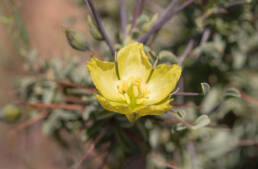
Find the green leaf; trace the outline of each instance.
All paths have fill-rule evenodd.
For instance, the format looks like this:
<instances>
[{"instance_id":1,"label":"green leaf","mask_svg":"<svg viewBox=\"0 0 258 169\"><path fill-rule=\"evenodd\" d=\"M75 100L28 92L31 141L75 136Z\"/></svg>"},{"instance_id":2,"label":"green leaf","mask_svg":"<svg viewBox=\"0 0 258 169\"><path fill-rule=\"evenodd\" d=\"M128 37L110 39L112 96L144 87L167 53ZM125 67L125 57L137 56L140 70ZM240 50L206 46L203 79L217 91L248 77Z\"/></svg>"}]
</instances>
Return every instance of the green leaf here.
<instances>
[{"instance_id":1,"label":"green leaf","mask_svg":"<svg viewBox=\"0 0 258 169\"><path fill-rule=\"evenodd\" d=\"M207 95L207 93L208 93L210 89L210 85L207 83L203 82L202 84L201 82L201 86L203 95Z\"/></svg>"},{"instance_id":2,"label":"green leaf","mask_svg":"<svg viewBox=\"0 0 258 169\"><path fill-rule=\"evenodd\" d=\"M208 116L206 115L202 115L198 117L195 121L191 127L192 130L193 128L193 130L201 128L207 126L210 122L210 120Z\"/></svg>"},{"instance_id":3,"label":"green leaf","mask_svg":"<svg viewBox=\"0 0 258 169\"><path fill-rule=\"evenodd\" d=\"M181 131L187 129L187 126L183 125L185 124L180 123L176 125L175 130L177 131Z\"/></svg>"}]
</instances>

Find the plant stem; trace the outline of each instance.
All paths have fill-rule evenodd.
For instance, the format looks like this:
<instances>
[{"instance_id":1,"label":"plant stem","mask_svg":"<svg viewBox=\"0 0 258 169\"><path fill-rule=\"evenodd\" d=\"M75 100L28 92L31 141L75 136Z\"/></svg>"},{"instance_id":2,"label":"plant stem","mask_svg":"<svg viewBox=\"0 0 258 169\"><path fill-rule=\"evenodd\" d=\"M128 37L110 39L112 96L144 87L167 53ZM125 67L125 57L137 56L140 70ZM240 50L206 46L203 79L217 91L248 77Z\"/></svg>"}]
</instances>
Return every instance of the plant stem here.
<instances>
[{"instance_id":1,"label":"plant stem","mask_svg":"<svg viewBox=\"0 0 258 169\"><path fill-rule=\"evenodd\" d=\"M175 5L178 0L172 0L171 2L166 9L159 18L154 25L151 30L140 37L137 41L141 42L146 43L152 34L156 32L160 29L161 29L164 24L168 22L171 18L180 12L185 8L192 4L195 0L188 0L179 7L174 11L170 12L170 11Z\"/></svg>"},{"instance_id":2,"label":"plant stem","mask_svg":"<svg viewBox=\"0 0 258 169\"><path fill-rule=\"evenodd\" d=\"M202 36L200 46L200 50L196 56L195 57L196 60L199 59L200 55L201 56L203 48L205 44L208 40L211 32L210 29L205 29Z\"/></svg>"},{"instance_id":3,"label":"plant stem","mask_svg":"<svg viewBox=\"0 0 258 169\"><path fill-rule=\"evenodd\" d=\"M193 40L192 38L188 43L188 44L184 52L178 59L178 64L181 65L182 65L182 64L185 59L189 54L192 50L194 46L195 42L194 38Z\"/></svg>"},{"instance_id":4,"label":"plant stem","mask_svg":"<svg viewBox=\"0 0 258 169\"><path fill-rule=\"evenodd\" d=\"M126 38L127 34L126 25L127 27L127 20L126 9L126 5L125 1L127 0L120 0L120 11L121 27L123 36L123 40Z\"/></svg>"},{"instance_id":5,"label":"plant stem","mask_svg":"<svg viewBox=\"0 0 258 169\"><path fill-rule=\"evenodd\" d=\"M112 53L113 56L115 53L115 49L113 44L107 35L107 34L101 21L100 17L95 8L92 2L90 1L92 0L84 0L91 12L94 19L95 19L96 23L97 26L99 30L107 44L110 49L110 50Z\"/></svg>"},{"instance_id":6,"label":"plant stem","mask_svg":"<svg viewBox=\"0 0 258 169\"><path fill-rule=\"evenodd\" d=\"M182 96L198 96L203 95L201 93L189 92L178 92L173 95Z\"/></svg>"},{"instance_id":7,"label":"plant stem","mask_svg":"<svg viewBox=\"0 0 258 169\"><path fill-rule=\"evenodd\" d=\"M130 30L129 32L132 33L133 30L136 25L136 22L138 18L141 14L143 10L144 6L145 0L135 0L134 10L133 14L133 18Z\"/></svg>"}]
</instances>

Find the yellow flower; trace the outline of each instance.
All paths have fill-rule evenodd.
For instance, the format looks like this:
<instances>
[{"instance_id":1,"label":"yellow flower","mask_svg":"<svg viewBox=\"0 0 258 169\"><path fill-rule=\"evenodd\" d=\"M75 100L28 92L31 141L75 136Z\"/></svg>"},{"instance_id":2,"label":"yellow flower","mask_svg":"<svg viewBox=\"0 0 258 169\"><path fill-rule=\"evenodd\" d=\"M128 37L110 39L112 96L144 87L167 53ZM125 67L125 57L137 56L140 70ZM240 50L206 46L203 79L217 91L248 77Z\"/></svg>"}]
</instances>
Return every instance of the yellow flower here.
<instances>
[{"instance_id":1,"label":"yellow flower","mask_svg":"<svg viewBox=\"0 0 258 169\"><path fill-rule=\"evenodd\" d=\"M171 109L170 103L172 100L169 95L172 90L174 89L181 74L181 67L175 64L171 65L167 65L163 64L159 65L154 69L149 61L148 56L144 53L143 44L135 42L129 44L120 50L117 55L117 65L113 62L107 62L94 58L87 62L87 67L93 81L99 93L96 96L102 107L110 111L125 114L129 121L133 122L141 116L150 115L159 115Z\"/></svg>"}]
</instances>

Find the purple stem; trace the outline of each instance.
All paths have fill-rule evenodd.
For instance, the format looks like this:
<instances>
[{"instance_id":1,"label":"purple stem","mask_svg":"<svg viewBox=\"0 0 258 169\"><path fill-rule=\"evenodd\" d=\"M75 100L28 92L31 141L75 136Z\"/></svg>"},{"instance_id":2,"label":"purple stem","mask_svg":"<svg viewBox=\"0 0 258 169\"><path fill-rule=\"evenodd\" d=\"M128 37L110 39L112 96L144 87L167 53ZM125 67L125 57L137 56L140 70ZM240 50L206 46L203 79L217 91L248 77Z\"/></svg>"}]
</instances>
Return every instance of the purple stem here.
<instances>
[{"instance_id":1,"label":"purple stem","mask_svg":"<svg viewBox=\"0 0 258 169\"><path fill-rule=\"evenodd\" d=\"M205 29L203 33L203 35L201 39L200 46L200 51L199 52L195 57L196 60L201 56L203 48L209 37L211 32L210 29Z\"/></svg>"},{"instance_id":2,"label":"purple stem","mask_svg":"<svg viewBox=\"0 0 258 169\"><path fill-rule=\"evenodd\" d=\"M188 44L184 52L178 59L178 64L181 65L182 65L182 64L185 59L189 54L192 50L194 46L195 42L195 40L193 39L191 39Z\"/></svg>"},{"instance_id":3,"label":"purple stem","mask_svg":"<svg viewBox=\"0 0 258 169\"><path fill-rule=\"evenodd\" d=\"M188 0L179 7L174 11L170 12L170 9L175 5L178 0L173 0L169 5L162 15L161 16L156 22L150 31L141 36L137 41L141 42L146 43L152 34L156 32L166 23L174 16L180 12L185 8L192 4L195 0Z\"/></svg>"},{"instance_id":4,"label":"purple stem","mask_svg":"<svg viewBox=\"0 0 258 169\"><path fill-rule=\"evenodd\" d=\"M127 35L127 29L126 31L127 21L126 9L126 5L125 1L127 0L120 0L120 12L121 26L123 37L123 39L125 39Z\"/></svg>"},{"instance_id":5,"label":"purple stem","mask_svg":"<svg viewBox=\"0 0 258 169\"><path fill-rule=\"evenodd\" d=\"M141 14L143 10L144 6L145 0L135 0L134 10L133 14L133 18L130 30L129 32L132 33L133 30L136 25L136 22L138 18Z\"/></svg>"},{"instance_id":6,"label":"purple stem","mask_svg":"<svg viewBox=\"0 0 258 169\"><path fill-rule=\"evenodd\" d=\"M203 95L201 93L189 92L178 92L173 95L182 96L198 96Z\"/></svg>"},{"instance_id":7,"label":"purple stem","mask_svg":"<svg viewBox=\"0 0 258 169\"><path fill-rule=\"evenodd\" d=\"M111 51L114 56L115 52L115 49L113 44L107 35L107 34L101 21L100 17L95 8L92 2L90 1L92 0L84 0L91 12L96 22L96 24L99 30L107 44Z\"/></svg>"}]
</instances>

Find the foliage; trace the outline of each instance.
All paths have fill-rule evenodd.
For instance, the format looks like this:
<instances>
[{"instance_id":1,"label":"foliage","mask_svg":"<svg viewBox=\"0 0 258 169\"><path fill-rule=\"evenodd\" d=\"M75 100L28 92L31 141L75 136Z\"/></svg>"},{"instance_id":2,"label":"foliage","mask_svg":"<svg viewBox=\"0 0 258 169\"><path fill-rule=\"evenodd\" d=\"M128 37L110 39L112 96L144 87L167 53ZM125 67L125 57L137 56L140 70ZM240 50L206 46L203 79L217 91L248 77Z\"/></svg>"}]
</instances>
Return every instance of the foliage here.
<instances>
[{"instance_id":1,"label":"foliage","mask_svg":"<svg viewBox=\"0 0 258 169\"><path fill-rule=\"evenodd\" d=\"M109 5L103 9L97 9L101 12L109 12L108 17L97 15L93 4L87 0L92 15L89 19L90 32L95 40L106 42L111 52L101 44L97 47L104 60L115 60L112 53L132 41L138 40L145 43L145 50L153 65L160 63L172 64L177 63L183 66L183 75L178 85L179 89L174 91L175 101L171 103L174 107L164 115L158 116L147 116L139 119L134 123L129 123L124 116L104 110L95 98L96 90L85 67L85 63L81 57L55 58L48 60L39 59L32 50L27 50L22 54L26 59L26 71L31 73L21 78L17 84L21 102L28 111L22 115L32 119L29 112L39 115L43 112L49 113L44 117L43 130L48 135L58 136L64 131L77 136L83 143L94 139L97 148L109 142L110 148L107 149L116 161L109 163L110 168L122 168L126 160L139 154L143 154L147 168L215 169L220 168L230 169L257 168L258 151L256 146L258 141L258 117L257 113L258 105L258 75L257 71L258 65L257 57L258 53L258 24L257 20L258 8L258 1L236 1L224 0L220 1L204 0L178 2L173 6L170 1L161 2L168 4L167 8L179 9L186 2L190 3L172 17L168 17L162 29L157 29L161 22L164 13L157 15L155 6L163 5L155 1L147 2L144 10L135 7L132 22L123 26L113 39L109 39L119 23L117 17L118 13ZM87 50L90 56L97 54L93 51L89 51L87 38L81 38L80 46L85 46L81 50ZM126 4L129 10L134 7L133 0ZM106 20L105 24L99 23L100 18ZM55 137L62 143L65 140L61 137ZM69 43L76 49L72 41L69 35ZM172 10L161 10L167 14ZM173 161L172 165L165 161ZM112 3L110 0L102 3ZM111 44L114 39L117 43ZM87 45L83 44L84 40Z\"/></svg>"}]
</instances>

